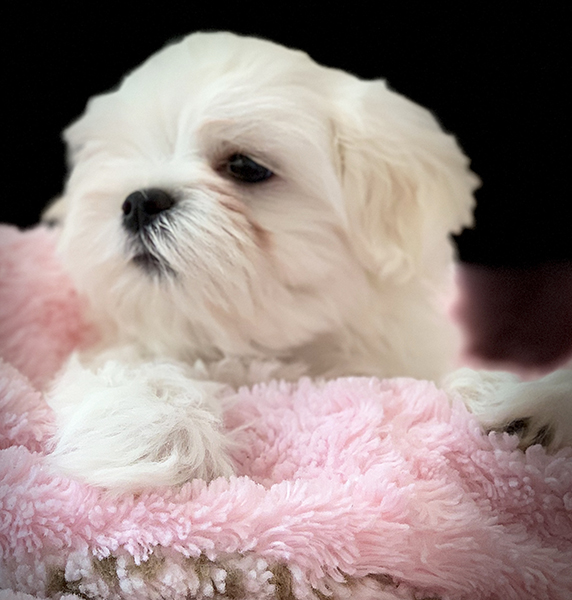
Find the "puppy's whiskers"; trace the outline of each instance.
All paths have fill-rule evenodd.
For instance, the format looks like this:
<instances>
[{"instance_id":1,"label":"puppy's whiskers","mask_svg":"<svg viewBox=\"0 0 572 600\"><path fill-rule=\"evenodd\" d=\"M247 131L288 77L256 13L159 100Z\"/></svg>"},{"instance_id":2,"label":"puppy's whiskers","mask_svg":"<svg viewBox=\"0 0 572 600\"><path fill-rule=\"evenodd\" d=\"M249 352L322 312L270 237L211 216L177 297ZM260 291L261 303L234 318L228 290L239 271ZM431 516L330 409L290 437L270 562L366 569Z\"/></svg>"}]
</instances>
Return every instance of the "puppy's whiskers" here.
<instances>
[{"instance_id":1,"label":"puppy's whiskers","mask_svg":"<svg viewBox=\"0 0 572 600\"><path fill-rule=\"evenodd\" d=\"M176 273L165 256L159 249L160 246L164 247L175 244L172 232L166 223L158 222L145 229L140 231L136 238L129 241L127 251L132 263L136 265L150 275L161 277L176 277Z\"/></svg>"}]
</instances>

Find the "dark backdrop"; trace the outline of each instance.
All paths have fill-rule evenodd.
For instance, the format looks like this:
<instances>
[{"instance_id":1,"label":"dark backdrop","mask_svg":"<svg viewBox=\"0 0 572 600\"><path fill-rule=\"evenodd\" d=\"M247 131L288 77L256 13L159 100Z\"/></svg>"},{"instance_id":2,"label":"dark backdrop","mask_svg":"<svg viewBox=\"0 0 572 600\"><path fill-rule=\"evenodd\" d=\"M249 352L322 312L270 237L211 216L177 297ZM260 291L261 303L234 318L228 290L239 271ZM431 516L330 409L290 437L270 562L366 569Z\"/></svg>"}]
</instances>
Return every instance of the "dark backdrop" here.
<instances>
[{"instance_id":1,"label":"dark backdrop","mask_svg":"<svg viewBox=\"0 0 572 600\"><path fill-rule=\"evenodd\" d=\"M466 261L492 265L526 265L572 258L569 240L570 220L566 208L569 193L566 185L570 170L568 96L569 53L564 8L559 12L546 3L527 8L479 3L476 8L462 2L446 10L433 3L348 2L336 5L311 2L256 3L247 1L174 3L167 1L128 3L129 12L120 11L121 3L49 2L41 8L14 3L12 20L5 21L1 38L3 63L3 161L5 169L0 218L24 227L36 223L41 206L60 191L65 174L60 131L83 110L87 97L115 86L121 76L170 39L198 29L225 29L266 37L307 51L319 62L347 70L365 78L385 77L392 87L436 112L444 127L456 134L485 185L478 193L477 227L459 237L460 257Z\"/></svg>"}]
</instances>

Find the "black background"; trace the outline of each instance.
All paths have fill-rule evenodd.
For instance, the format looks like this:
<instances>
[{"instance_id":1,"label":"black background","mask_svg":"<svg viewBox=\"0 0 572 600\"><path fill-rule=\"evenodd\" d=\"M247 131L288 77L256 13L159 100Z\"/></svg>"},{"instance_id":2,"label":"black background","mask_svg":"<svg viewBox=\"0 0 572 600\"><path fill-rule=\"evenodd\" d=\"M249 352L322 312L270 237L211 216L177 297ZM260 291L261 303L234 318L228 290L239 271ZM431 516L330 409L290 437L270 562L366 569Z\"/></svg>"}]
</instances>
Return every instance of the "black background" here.
<instances>
[{"instance_id":1,"label":"black background","mask_svg":"<svg viewBox=\"0 0 572 600\"><path fill-rule=\"evenodd\" d=\"M87 97L115 86L123 74L170 40L195 30L227 29L264 37L305 50L318 62L347 70L365 78L385 77L392 87L434 111L445 128L455 133L485 185L478 193L477 226L458 239L461 259L489 265L525 265L572 259L567 185L570 169L568 104L569 54L566 3L560 3L561 9L538 3L524 8L515 3L480 3L473 7L461 1L445 9L434 3L345 2L334 6L312 2L258 3L236 1L231 3L167 2L108 3L46 3L40 8L21 3L13 6L12 20L4 23L2 39L4 176L0 220L25 227L36 223L41 207L61 190L65 174L61 130L83 111Z\"/></svg>"}]
</instances>

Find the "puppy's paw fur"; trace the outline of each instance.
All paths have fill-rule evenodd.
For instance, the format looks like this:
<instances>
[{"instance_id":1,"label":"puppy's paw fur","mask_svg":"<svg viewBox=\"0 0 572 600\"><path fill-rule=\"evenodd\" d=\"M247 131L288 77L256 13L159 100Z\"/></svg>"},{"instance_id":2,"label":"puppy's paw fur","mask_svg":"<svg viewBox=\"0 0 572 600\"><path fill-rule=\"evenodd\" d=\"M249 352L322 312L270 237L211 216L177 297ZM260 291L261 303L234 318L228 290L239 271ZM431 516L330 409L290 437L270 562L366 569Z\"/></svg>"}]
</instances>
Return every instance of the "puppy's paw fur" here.
<instances>
[{"instance_id":1,"label":"puppy's paw fur","mask_svg":"<svg viewBox=\"0 0 572 600\"><path fill-rule=\"evenodd\" d=\"M77 357L73 357L49 394L48 401L55 411L58 428L50 460L63 472L87 483L117 491L138 491L150 485L157 486L177 485L194 478L210 480L219 476L230 476L233 471L221 425L221 410L217 400L225 393L222 385L189 379L184 366L172 362L158 361L127 366L111 359L94 371L83 366Z\"/></svg>"},{"instance_id":2,"label":"puppy's paw fur","mask_svg":"<svg viewBox=\"0 0 572 600\"><path fill-rule=\"evenodd\" d=\"M444 382L445 389L453 396L460 397L472 413L476 416L487 431L502 431L519 436L520 440L519 447L523 450L532 445L541 444L551 451L555 451L562 447L572 445L572 370L560 370L535 381L522 381L515 375L505 372L477 371L470 369L460 369L448 376Z\"/></svg>"}]
</instances>

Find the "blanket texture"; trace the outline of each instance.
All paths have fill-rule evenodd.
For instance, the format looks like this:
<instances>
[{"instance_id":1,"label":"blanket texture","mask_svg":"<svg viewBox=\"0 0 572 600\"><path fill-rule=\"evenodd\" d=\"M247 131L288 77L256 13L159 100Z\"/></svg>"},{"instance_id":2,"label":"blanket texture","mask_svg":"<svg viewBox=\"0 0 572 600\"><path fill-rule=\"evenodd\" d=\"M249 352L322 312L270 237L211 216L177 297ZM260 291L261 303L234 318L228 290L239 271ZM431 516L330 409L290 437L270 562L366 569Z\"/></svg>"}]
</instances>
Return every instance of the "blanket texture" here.
<instances>
[{"instance_id":1,"label":"blanket texture","mask_svg":"<svg viewBox=\"0 0 572 600\"><path fill-rule=\"evenodd\" d=\"M0 230L0 428L0 600L59 599L237 599L320 600L326 599L561 600L572 598L572 449L550 456L538 445L520 453L516 439L506 434L484 434L466 409L428 382L405 379L346 378L330 381L273 382L238 391L238 402L226 413L226 426L237 441L233 455L238 476L209 483L194 480L177 489L155 489L143 494L114 497L56 473L48 460L53 418L41 390L76 345L89 342L91 332L81 321L81 304L54 255L52 234L40 228L23 233L7 227Z\"/></svg>"}]
</instances>

